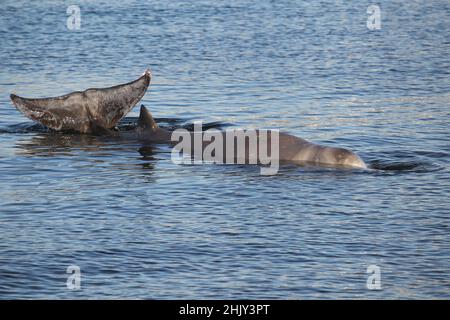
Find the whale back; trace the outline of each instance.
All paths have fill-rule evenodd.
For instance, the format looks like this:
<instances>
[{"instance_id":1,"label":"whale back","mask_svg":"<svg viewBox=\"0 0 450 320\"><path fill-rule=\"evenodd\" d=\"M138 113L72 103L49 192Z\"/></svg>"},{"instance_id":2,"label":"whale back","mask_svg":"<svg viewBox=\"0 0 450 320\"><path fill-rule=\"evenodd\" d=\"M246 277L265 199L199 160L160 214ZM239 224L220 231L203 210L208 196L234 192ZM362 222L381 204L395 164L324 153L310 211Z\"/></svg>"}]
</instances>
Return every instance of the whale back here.
<instances>
[{"instance_id":1,"label":"whale back","mask_svg":"<svg viewBox=\"0 0 450 320\"><path fill-rule=\"evenodd\" d=\"M363 160L355 153L345 148L324 146L316 144L294 136L284 135L290 137L290 140L280 139L280 154L285 153L282 148L284 144L284 149L290 149L288 160L299 162L311 163L321 165L337 166L357 168L367 168L367 167Z\"/></svg>"}]
</instances>

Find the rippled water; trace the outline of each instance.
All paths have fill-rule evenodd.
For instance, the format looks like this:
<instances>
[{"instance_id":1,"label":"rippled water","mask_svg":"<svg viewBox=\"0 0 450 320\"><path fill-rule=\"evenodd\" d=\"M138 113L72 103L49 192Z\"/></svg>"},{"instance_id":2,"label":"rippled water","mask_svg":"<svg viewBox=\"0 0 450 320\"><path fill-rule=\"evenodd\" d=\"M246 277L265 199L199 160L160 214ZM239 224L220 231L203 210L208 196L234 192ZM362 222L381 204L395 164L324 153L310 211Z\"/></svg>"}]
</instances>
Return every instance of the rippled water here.
<instances>
[{"instance_id":1,"label":"rippled water","mask_svg":"<svg viewBox=\"0 0 450 320\"><path fill-rule=\"evenodd\" d=\"M448 1L376 1L381 9L381 30L369 30L366 25L368 1L197 1L193 4L174 1L76 1L64 3L53 1L26 2L5 0L0 9L0 252L0 298L446 298L450 298L450 255L449 228L450 146L449 142L450 90L450 5ZM153 73L152 85L142 101L165 126L183 126L199 119L219 127L278 128L319 143L355 150L372 168L360 171L284 165L277 176L260 176L257 166L179 165L172 163L168 145L144 145L85 135L52 133L34 124L14 109L9 100L10 92L29 97L53 96L90 87L104 87L129 81L140 75L149 66ZM81 9L81 30L69 31L66 26L68 4L78 4ZM68 290L66 285L68 265L81 267L81 290ZM382 290L367 290L368 265L380 266ZM125 123L134 121L139 108L134 109Z\"/></svg>"}]
</instances>

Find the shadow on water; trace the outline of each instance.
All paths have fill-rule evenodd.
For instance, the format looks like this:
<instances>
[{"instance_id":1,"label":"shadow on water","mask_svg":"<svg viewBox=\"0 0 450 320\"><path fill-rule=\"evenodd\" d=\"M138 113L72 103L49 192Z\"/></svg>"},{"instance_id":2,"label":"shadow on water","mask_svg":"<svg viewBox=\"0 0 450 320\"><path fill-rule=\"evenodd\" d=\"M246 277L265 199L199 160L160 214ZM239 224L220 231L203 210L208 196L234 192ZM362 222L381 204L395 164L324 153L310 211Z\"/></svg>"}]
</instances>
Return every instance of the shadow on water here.
<instances>
[{"instance_id":1,"label":"shadow on water","mask_svg":"<svg viewBox=\"0 0 450 320\"><path fill-rule=\"evenodd\" d=\"M40 124L27 122L23 122L25 123L22 123L11 125L4 127L0 127L0 134L5 134L9 133L13 134L28 133L42 133L51 132L51 130L44 126Z\"/></svg>"},{"instance_id":2,"label":"shadow on water","mask_svg":"<svg viewBox=\"0 0 450 320\"><path fill-rule=\"evenodd\" d=\"M106 152L106 146L105 141L96 136L88 135L50 132L38 132L29 139L22 140L18 141L17 146L20 155L28 155L44 157L52 157L57 155L70 156L75 156L80 150L95 153L101 152L102 153Z\"/></svg>"},{"instance_id":3,"label":"shadow on water","mask_svg":"<svg viewBox=\"0 0 450 320\"><path fill-rule=\"evenodd\" d=\"M148 161L153 161L158 160L158 154L161 155L161 148L144 143L144 144L121 140L117 136L81 134L68 132L57 132L39 124L25 122L0 128L0 134L28 134L29 139L20 139L17 144L20 154L45 157L52 157L57 155L70 156L78 156L80 151L89 152L91 157L118 156L122 152L128 152L137 148L138 153L142 156L141 160L146 161L146 169L148 169ZM155 119L161 127L170 130L182 128L192 131L195 126L183 119L165 118ZM136 127L138 118L134 117L129 117L122 120L114 131L121 132L132 130ZM229 125L221 122L211 122L203 125L204 130L212 128L221 129Z\"/></svg>"},{"instance_id":4,"label":"shadow on water","mask_svg":"<svg viewBox=\"0 0 450 320\"><path fill-rule=\"evenodd\" d=\"M15 133L43 133L56 132L40 124L36 123L26 122L17 124L11 125L4 127L0 127L0 134ZM182 128L190 131L194 131L194 124L189 122L184 119L174 118L155 118L155 120L158 124L161 127L168 130L173 130ZM121 131L126 131L135 129L137 125L138 117L126 117L120 121L118 126L114 130ZM217 121L202 124L203 130L214 129L222 129L231 125L231 124L223 122Z\"/></svg>"}]
</instances>

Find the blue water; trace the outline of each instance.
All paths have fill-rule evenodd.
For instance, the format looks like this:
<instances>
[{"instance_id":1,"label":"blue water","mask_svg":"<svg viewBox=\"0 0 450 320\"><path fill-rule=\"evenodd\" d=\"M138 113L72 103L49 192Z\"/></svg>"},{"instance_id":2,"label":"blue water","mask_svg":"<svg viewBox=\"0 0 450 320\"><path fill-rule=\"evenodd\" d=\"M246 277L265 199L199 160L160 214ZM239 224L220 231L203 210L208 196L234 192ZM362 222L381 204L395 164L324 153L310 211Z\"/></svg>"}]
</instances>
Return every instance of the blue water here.
<instances>
[{"instance_id":1,"label":"blue water","mask_svg":"<svg viewBox=\"0 0 450 320\"><path fill-rule=\"evenodd\" d=\"M219 298L334 299L450 298L450 241L449 236L450 190L450 4L447 0L413 1L211 1L180 2L176 1L2 1L0 14L0 298L109 298ZM8 97L11 92L28 97L54 96L91 87L104 87L131 81L148 68L153 69L152 85L142 101L157 118L165 118L166 124L184 125L199 120L240 128L277 128L318 143L349 148L359 154L373 169L358 171L285 165L276 176L261 176L256 166L180 165L170 162L170 147L162 145L149 146L86 135L52 133L33 124L13 107ZM66 27L67 5L76 4L81 8L81 29L72 31ZM381 7L381 30L367 29L367 7L374 3ZM68 265L81 267L81 290L69 290L66 285ZM381 290L369 290L366 285L368 265L377 265L381 272ZM133 121L139 112L135 107L127 121Z\"/></svg>"}]
</instances>

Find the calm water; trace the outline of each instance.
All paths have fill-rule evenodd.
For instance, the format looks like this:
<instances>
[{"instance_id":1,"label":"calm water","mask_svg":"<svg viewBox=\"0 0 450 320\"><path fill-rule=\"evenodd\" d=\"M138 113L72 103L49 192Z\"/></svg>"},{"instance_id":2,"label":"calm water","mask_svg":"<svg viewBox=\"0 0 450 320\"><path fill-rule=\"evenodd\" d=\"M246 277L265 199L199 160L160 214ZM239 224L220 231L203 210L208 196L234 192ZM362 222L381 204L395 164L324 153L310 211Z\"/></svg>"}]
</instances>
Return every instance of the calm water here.
<instances>
[{"instance_id":1,"label":"calm water","mask_svg":"<svg viewBox=\"0 0 450 320\"><path fill-rule=\"evenodd\" d=\"M0 298L143 298L450 298L449 190L450 186L450 3L446 1L376 1L381 9L381 30L370 31L366 26L368 1L242 1L179 3L175 1L48 1L30 2L3 0L0 13ZM374 169L362 171L307 167L283 166L277 176L260 176L257 166L177 165L171 162L169 147L120 142L86 135L71 135L46 132L19 113L8 100L11 92L30 97L45 97L93 87L103 87L133 80L150 66L154 76L151 87L142 101L157 118L165 118L165 125L185 125L197 120L244 128L278 128L319 143L346 147L357 152ZM66 26L68 4L78 4L81 9L81 30L70 31ZM380 266L382 291L366 289L368 265ZM70 264L81 267L81 290L68 290L66 269ZM139 111L135 107L127 121L134 121Z\"/></svg>"}]
</instances>

